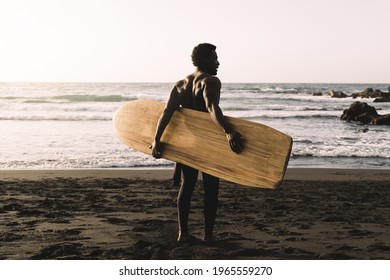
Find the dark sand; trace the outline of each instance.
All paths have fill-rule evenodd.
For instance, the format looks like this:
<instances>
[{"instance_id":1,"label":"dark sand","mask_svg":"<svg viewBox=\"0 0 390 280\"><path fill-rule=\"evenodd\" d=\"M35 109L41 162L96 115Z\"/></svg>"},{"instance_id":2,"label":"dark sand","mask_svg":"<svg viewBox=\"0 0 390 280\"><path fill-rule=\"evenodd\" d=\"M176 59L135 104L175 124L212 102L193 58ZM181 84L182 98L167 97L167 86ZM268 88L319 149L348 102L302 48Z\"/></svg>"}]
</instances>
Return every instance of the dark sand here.
<instances>
[{"instance_id":1,"label":"dark sand","mask_svg":"<svg viewBox=\"0 0 390 280\"><path fill-rule=\"evenodd\" d=\"M200 241L190 244L180 244L176 242L177 234L176 199L178 189L172 186L170 170L114 170L0 171L0 259L224 259L390 259L390 170L361 170L289 169L284 182L277 190L260 189L240 186L226 182L221 182L220 201L215 232L218 241L212 244L204 244ZM202 237L203 227L202 204L202 188L200 184L194 192L190 224L190 230L197 237Z\"/></svg>"}]
</instances>

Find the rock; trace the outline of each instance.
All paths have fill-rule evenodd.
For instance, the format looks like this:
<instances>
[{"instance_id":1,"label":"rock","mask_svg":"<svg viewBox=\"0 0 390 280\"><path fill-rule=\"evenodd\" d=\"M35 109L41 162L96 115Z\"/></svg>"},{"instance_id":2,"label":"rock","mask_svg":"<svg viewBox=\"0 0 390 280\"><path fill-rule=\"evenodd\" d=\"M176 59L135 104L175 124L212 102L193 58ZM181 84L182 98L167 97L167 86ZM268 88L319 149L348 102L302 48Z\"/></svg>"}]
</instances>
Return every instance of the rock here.
<instances>
[{"instance_id":1,"label":"rock","mask_svg":"<svg viewBox=\"0 0 390 280\"><path fill-rule=\"evenodd\" d=\"M390 92L381 92L380 96L379 96L373 101L376 102L390 102Z\"/></svg>"},{"instance_id":2,"label":"rock","mask_svg":"<svg viewBox=\"0 0 390 280\"><path fill-rule=\"evenodd\" d=\"M390 114L385 114L387 115L380 115L376 118L373 120L372 124L379 125L390 125Z\"/></svg>"},{"instance_id":3,"label":"rock","mask_svg":"<svg viewBox=\"0 0 390 280\"><path fill-rule=\"evenodd\" d=\"M379 103L380 102L390 102L390 98L380 97L381 98L376 98L373 102Z\"/></svg>"},{"instance_id":4,"label":"rock","mask_svg":"<svg viewBox=\"0 0 390 280\"><path fill-rule=\"evenodd\" d=\"M340 118L346 121L356 121L361 122L366 124L385 125L390 125L390 114L383 115L379 115L374 107L368 105L367 103L356 101L350 107L350 108L345 110Z\"/></svg>"},{"instance_id":5,"label":"rock","mask_svg":"<svg viewBox=\"0 0 390 280\"><path fill-rule=\"evenodd\" d=\"M323 96L323 93L321 92L316 92L311 95L315 96Z\"/></svg>"},{"instance_id":6,"label":"rock","mask_svg":"<svg viewBox=\"0 0 390 280\"><path fill-rule=\"evenodd\" d=\"M355 98L359 97L364 98L370 98L370 95L375 91L371 88L367 88L361 92L356 93L352 94L352 97Z\"/></svg>"},{"instance_id":7,"label":"rock","mask_svg":"<svg viewBox=\"0 0 390 280\"><path fill-rule=\"evenodd\" d=\"M345 98L349 96L347 95L343 92L339 91L341 92L334 91L332 90L327 94L333 98Z\"/></svg>"},{"instance_id":8,"label":"rock","mask_svg":"<svg viewBox=\"0 0 390 280\"><path fill-rule=\"evenodd\" d=\"M349 109L344 110L344 111L341 117L342 120L351 121L359 121L365 123L370 123L373 118L377 116L378 116L378 114L375 108L370 106L366 103L357 101L352 104Z\"/></svg>"},{"instance_id":9,"label":"rock","mask_svg":"<svg viewBox=\"0 0 390 280\"><path fill-rule=\"evenodd\" d=\"M382 91L378 89L367 88L361 92L356 93L352 94L352 97L355 98L359 97L362 98L379 98L386 97L390 94L388 93L382 92Z\"/></svg>"},{"instance_id":10,"label":"rock","mask_svg":"<svg viewBox=\"0 0 390 280\"><path fill-rule=\"evenodd\" d=\"M383 94L381 90L376 89L371 95L370 98L378 98L383 97Z\"/></svg>"}]
</instances>

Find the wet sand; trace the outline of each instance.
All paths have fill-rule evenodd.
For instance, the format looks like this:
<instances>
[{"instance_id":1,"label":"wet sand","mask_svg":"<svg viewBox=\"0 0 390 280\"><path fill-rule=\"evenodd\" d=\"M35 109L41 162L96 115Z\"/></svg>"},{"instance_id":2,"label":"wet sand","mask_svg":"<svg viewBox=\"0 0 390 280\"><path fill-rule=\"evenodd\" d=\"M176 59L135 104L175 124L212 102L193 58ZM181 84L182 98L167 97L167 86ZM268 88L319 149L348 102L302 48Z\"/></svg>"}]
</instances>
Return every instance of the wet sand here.
<instances>
[{"instance_id":1,"label":"wet sand","mask_svg":"<svg viewBox=\"0 0 390 280\"><path fill-rule=\"evenodd\" d=\"M178 188L171 185L172 170L151 170L100 169L96 170L62 170L0 171L0 259L188 259L390 259L390 170L289 169L281 186L275 190L246 187L223 181L221 185L219 206L215 232L217 241L209 245L199 241L188 244L176 243L177 233L176 199ZM203 230L202 198L203 192L199 181L199 186L195 189L189 223L192 234L201 238Z\"/></svg>"}]
</instances>

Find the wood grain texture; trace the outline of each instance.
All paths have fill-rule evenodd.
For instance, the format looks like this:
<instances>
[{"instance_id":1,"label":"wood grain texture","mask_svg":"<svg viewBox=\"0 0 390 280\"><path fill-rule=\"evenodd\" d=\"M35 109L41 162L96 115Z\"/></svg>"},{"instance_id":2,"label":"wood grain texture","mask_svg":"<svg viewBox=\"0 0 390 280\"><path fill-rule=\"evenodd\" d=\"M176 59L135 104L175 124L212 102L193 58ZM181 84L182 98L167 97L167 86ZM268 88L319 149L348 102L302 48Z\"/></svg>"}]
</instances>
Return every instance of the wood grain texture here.
<instances>
[{"instance_id":1,"label":"wood grain texture","mask_svg":"<svg viewBox=\"0 0 390 280\"><path fill-rule=\"evenodd\" d=\"M172 161L179 162L220 178L242 185L264 188L276 188L282 181L286 170L292 147L292 138L287 135L267 126L238 118L226 117L231 126L244 137L244 149L239 155L231 151L225 135L221 129L212 121L208 113L188 109L180 108L174 114L162 137L162 157ZM128 103L118 109L113 118L114 126L118 137L125 144L134 149L147 154L151 154L150 146L153 141L157 123L165 107L165 103L148 100L137 100Z\"/></svg>"}]
</instances>

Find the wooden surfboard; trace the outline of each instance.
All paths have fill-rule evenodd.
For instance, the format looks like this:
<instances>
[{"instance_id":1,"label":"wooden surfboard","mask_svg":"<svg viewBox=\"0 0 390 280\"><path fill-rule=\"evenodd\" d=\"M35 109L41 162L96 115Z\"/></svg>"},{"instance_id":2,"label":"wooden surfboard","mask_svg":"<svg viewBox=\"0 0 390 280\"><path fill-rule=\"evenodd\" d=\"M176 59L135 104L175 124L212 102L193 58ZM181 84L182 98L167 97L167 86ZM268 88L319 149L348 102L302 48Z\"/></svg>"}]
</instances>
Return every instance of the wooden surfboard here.
<instances>
[{"instance_id":1,"label":"wooden surfboard","mask_svg":"<svg viewBox=\"0 0 390 280\"><path fill-rule=\"evenodd\" d=\"M230 148L224 132L215 124L207 113L184 108L180 108L174 114L161 139L161 156L166 159L184 164L222 179L243 185L264 188L276 188L282 181L286 170L292 147L292 137L267 126L246 120L225 116L232 127L244 137L244 150L239 154L235 154ZM157 123L165 107L165 103L149 100L137 100L128 103L119 108L113 118L114 125L117 135L122 142L131 148L147 154L151 154L150 146L153 142Z\"/></svg>"}]
</instances>

